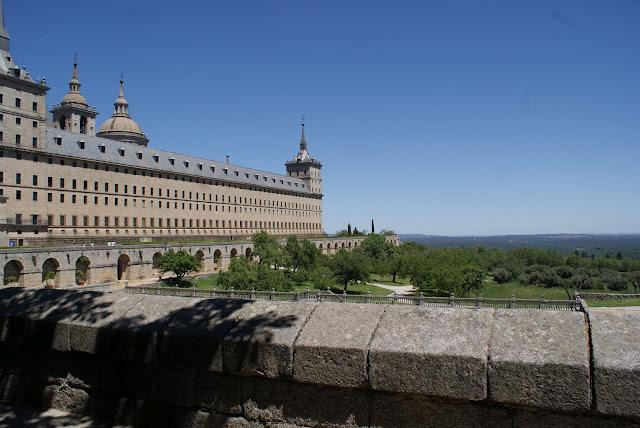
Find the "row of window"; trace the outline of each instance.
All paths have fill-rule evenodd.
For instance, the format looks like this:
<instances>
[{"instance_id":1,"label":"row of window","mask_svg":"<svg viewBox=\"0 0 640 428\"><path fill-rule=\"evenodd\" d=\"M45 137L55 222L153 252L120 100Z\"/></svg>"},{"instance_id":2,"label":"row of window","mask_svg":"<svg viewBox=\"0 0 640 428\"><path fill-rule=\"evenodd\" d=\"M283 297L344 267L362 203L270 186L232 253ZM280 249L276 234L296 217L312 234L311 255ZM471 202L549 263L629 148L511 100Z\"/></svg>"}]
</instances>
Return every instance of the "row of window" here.
<instances>
[{"instance_id":1,"label":"row of window","mask_svg":"<svg viewBox=\"0 0 640 428\"><path fill-rule=\"evenodd\" d=\"M65 215L59 215L55 224L55 215L48 215L46 225L64 227L68 226L75 227L79 226L86 227L124 227L179 228L195 228L251 229L320 229L320 223L300 222L245 221L241 220L225 220L172 218L134 217L87 216ZM30 219L32 225L37 225L42 223L39 215L33 213ZM16 224L23 224L22 214L16 214ZM67 223L68 217L71 223Z\"/></svg>"},{"instance_id":2,"label":"row of window","mask_svg":"<svg viewBox=\"0 0 640 428\"><path fill-rule=\"evenodd\" d=\"M297 203L267 199L250 198L234 196L233 199L233 204L241 204L289 209L319 210L317 205ZM173 193L173 198L177 199L180 193L182 199L200 201L206 201L208 195L209 202L225 202L225 195L221 195L202 192L181 191L175 190L165 189L165 198L171 198ZM138 188L142 196L154 196L154 187L149 187L149 193L146 186L131 185L132 195L138 195ZM65 189L67 183L64 177L60 177L57 181L59 189ZM15 180L15 185L23 185L22 173L16 173ZM78 180L71 178L71 190L78 190ZM109 193L111 188L110 183L104 182L102 188L105 193ZM82 190L89 191L89 180L82 180ZM100 192L100 186L98 181L93 181L93 192ZM31 186L38 186L38 175L32 175ZM113 193L116 194L120 193L121 187L117 182L113 186ZM50 176L47 179L47 187L54 187L54 178ZM123 194L129 194L130 186L126 184L122 186ZM156 188L156 192L157 197L162 198L163 188ZM0 171L0 183L4 183L4 173ZM231 196L227 196L226 203L232 204ZM61 198L64 199L64 195L60 194ZM169 202L167 202L167 208L169 208ZM162 202L158 201L159 206ZM220 195L221 201L218 200ZM193 197L195 192L195 200Z\"/></svg>"},{"instance_id":3,"label":"row of window","mask_svg":"<svg viewBox=\"0 0 640 428\"><path fill-rule=\"evenodd\" d=\"M22 108L22 99L18 97L15 97L14 102L14 106L17 108ZM36 102L32 102L32 111L34 112L38 112L38 103ZM0 94L0 104L4 104L4 94Z\"/></svg>"},{"instance_id":4,"label":"row of window","mask_svg":"<svg viewBox=\"0 0 640 428\"><path fill-rule=\"evenodd\" d=\"M280 190L261 187L248 186L239 184L233 184L220 181L205 179L194 178L190 176L158 173L151 171L147 174L145 170L123 168L106 165L100 166L98 163L92 164L85 162L72 161L68 163L73 167L81 167L87 169L93 169L97 171L101 170L127 174L146 176L156 178L200 184L217 185L215 186L234 188L243 188L252 191L258 191L268 193L287 195L292 193ZM30 159L34 162L38 162L42 159L37 155L33 155ZM16 152L16 160L22 160L23 156L22 152ZM67 160L60 159L56 162L63 166L67 165ZM47 157L47 164L53 164L54 162L52 157ZM0 149L0 158L5 156L4 151ZM37 146L37 137L34 141L34 147Z\"/></svg>"},{"instance_id":5,"label":"row of window","mask_svg":"<svg viewBox=\"0 0 640 428\"><path fill-rule=\"evenodd\" d=\"M168 201L164 204L160 201L149 200L149 205L146 200L142 199L140 208L176 209L189 210L193 210L195 204L195 211L206 211L208 206L208 211L223 212L230 212L239 213L273 214L303 217L310 217L314 214L306 211L282 209L274 208L259 208L243 206L237 206L200 203L183 203L174 202L173 205ZM66 202L68 194L60 193L56 201L62 204ZM15 190L15 200L23 200L22 190ZM32 191L32 201L39 201L39 193L36 191ZM78 195L71 193L71 203L74 204L78 203ZM47 192L47 202L54 202L53 192ZM114 206L120 206L120 198L115 197L111 200ZM82 203L86 205L89 201L89 195L82 195ZM138 199L132 197L132 208L138 208ZM108 196L103 197L104 206L109 206L110 200ZM122 198L124 208L129 206L129 198ZM99 196L93 196L93 204L98 205L100 200ZM3 195L3 189L0 189L0 196Z\"/></svg>"},{"instance_id":6,"label":"row of window","mask_svg":"<svg viewBox=\"0 0 640 428\"><path fill-rule=\"evenodd\" d=\"M15 117L15 124L17 125L21 125L22 123L22 118L20 117ZM36 121L32 121L32 128L37 128L38 126L38 122ZM4 122L4 114L1 114L0 112L0 122Z\"/></svg>"},{"instance_id":7,"label":"row of window","mask_svg":"<svg viewBox=\"0 0 640 428\"><path fill-rule=\"evenodd\" d=\"M270 178L264 174L261 179L265 182L279 183L284 186L285 180L274 177ZM252 177L256 180L260 180L260 174L246 171L242 173L246 179ZM288 181L286 183L288 186L292 186L305 188L305 184ZM121 147L116 150L121 157L124 157L126 153L126 149ZM101 153L106 153L107 148L105 144L99 144L98 148ZM85 142L81 140L76 143L81 150L85 150ZM185 168L190 168L191 163L188 159L181 162ZM61 137L55 137L54 140L57 145L61 146L63 141ZM176 165L176 157L169 157L168 160L171 165ZM156 154L151 156L155 163L159 163L160 156ZM143 152L138 150L135 154L137 158L141 160L143 157ZM205 168L203 163L197 163L196 168L201 171ZM226 166L221 169L225 175L229 175L230 170ZM209 170L214 174L216 170L216 165L210 165ZM233 170L232 172L236 177L240 176L240 170Z\"/></svg>"},{"instance_id":8,"label":"row of window","mask_svg":"<svg viewBox=\"0 0 640 428\"><path fill-rule=\"evenodd\" d=\"M15 144L18 145L22 144L22 137L20 134L16 134L15 137ZM38 144L38 138L36 137L32 137L32 146L33 148L37 148ZM0 130L0 142L4 142L4 132Z\"/></svg>"}]
</instances>

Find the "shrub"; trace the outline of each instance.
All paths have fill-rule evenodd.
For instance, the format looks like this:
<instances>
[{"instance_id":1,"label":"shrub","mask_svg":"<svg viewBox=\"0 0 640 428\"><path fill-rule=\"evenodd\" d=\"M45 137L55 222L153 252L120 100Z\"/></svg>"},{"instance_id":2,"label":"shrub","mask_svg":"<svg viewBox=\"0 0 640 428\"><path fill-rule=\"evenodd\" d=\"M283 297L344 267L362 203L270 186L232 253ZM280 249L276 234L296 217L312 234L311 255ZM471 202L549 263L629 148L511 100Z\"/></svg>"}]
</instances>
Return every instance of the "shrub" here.
<instances>
[{"instance_id":1,"label":"shrub","mask_svg":"<svg viewBox=\"0 0 640 428\"><path fill-rule=\"evenodd\" d=\"M624 291L628 289L629 283L627 279L623 276L617 272L606 272L602 275L602 279L605 285L609 290L616 291Z\"/></svg>"},{"instance_id":2,"label":"shrub","mask_svg":"<svg viewBox=\"0 0 640 428\"><path fill-rule=\"evenodd\" d=\"M512 277L512 273L506 269L502 267L499 267L495 269L490 274L496 283L503 284L508 282L511 281Z\"/></svg>"},{"instance_id":3,"label":"shrub","mask_svg":"<svg viewBox=\"0 0 640 428\"><path fill-rule=\"evenodd\" d=\"M6 284L16 283L18 282L18 278L16 276L12 275L8 275L7 277L6 275L4 279L5 283Z\"/></svg>"},{"instance_id":4,"label":"shrub","mask_svg":"<svg viewBox=\"0 0 640 428\"><path fill-rule=\"evenodd\" d=\"M556 274L561 277L559 278L566 279L571 278L573 275L573 270L571 267L564 265L566 266L558 266L555 270Z\"/></svg>"},{"instance_id":5,"label":"shrub","mask_svg":"<svg viewBox=\"0 0 640 428\"><path fill-rule=\"evenodd\" d=\"M46 272L45 276L45 280L54 280L56 277L56 272L54 271L48 271L50 272Z\"/></svg>"}]
</instances>

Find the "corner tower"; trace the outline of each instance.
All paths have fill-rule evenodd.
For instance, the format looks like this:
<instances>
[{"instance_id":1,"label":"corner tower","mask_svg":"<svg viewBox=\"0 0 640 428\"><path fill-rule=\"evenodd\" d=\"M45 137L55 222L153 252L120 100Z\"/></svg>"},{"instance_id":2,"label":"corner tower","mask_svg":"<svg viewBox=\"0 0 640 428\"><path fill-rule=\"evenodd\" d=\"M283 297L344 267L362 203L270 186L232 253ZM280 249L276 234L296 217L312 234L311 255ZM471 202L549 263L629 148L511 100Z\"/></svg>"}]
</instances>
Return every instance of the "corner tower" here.
<instances>
[{"instance_id":1,"label":"corner tower","mask_svg":"<svg viewBox=\"0 0 640 428\"><path fill-rule=\"evenodd\" d=\"M296 177L302 179L306 184L308 189L313 193L320 194L322 193L321 182L321 172L322 164L308 153L308 148L305 135L305 125L303 120L301 126L301 134L299 151L295 158L289 161L285 164L288 177L289 176Z\"/></svg>"},{"instance_id":2,"label":"corner tower","mask_svg":"<svg viewBox=\"0 0 640 428\"><path fill-rule=\"evenodd\" d=\"M141 145L146 146L149 141L138 124L131 118L128 109L129 104L124 97L123 81L121 78L119 96L114 104L115 109L111 117L104 122L100 127L97 136L113 140Z\"/></svg>"},{"instance_id":3,"label":"corner tower","mask_svg":"<svg viewBox=\"0 0 640 428\"><path fill-rule=\"evenodd\" d=\"M95 108L89 106L86 100L80 92L81 83L78 79L78 65L76 60L73 65L73 71L72 78L69 83L69 91L63 98L60 104L54 107L51 111L55 128L92 136L95 135L97 113Z\"/></svg>"}]
</instances>

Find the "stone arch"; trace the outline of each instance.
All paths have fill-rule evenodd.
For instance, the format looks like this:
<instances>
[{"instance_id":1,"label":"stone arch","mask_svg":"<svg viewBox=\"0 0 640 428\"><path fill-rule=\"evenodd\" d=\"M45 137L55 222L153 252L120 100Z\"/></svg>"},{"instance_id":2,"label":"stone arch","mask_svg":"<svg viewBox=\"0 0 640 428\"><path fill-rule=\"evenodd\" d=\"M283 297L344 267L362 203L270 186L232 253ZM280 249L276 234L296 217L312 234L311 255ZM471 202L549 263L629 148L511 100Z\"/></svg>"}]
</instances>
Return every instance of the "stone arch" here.
<instances>
[{"instance_id":1,"label":"stone arch","mask_svg":"<svg viewBox=\"0 0 640 428\"><path fill-rule=\"evenodd\" d=\"M155 252L152 257L152 268L154 269L158 269L159 267L160 260L162 256L163 255L159 252Z\"/></svg>"},{"instance_id":2,"label":"stone arch","mask_svg":"<svg viewBox=\"0 0 640 428\"><path fill-rule=\"evenodd\" d=\"M195 255L196 260L197 259L200 271L204 270L204 253L202 250L198 250Z\"/></svg>"},{"instance_id":3,"label":"stone arch","mask_svg":"<svg viewBox=\"0 0 640 428\"><path fill-rule=\"evenodd\" d=\"M348 243L348 248L351 248L352 247L352 243L350 240Z\"/></svg>"},{"instance_id":4,"label":"stone arch","mask_svg":"<svg viewBox=\"0 0 640 428\"><path fill-rule=\"evenodd\" d=\"M89 284L90 282L91 271L90 264L90 259L83 255L76 260L75 265L75 270L76 268L75 274L76 284L79 285Z\"/></svg>"},{"instance_id":5,"label":"stone arch","mask_svg":"<svg viewBox=\"0 0 640 428\"><path fill-rule=\"evenodd\" d=\"M344 249L345 247L345 242L342 242L341 244L341 248Z\"/></svg>"},{"instance_id":6,"label":"stone arch","mask_svg":"<svg viewBox=\"0 0 640 428\"><path fill-rule=\"evenodd\" d=\"M118 257L117 266L117 280L124 280L129 279L130 273L130 257L126 254L122 254Z\"/></svg>"},{"instance_id":7,"label":"stone arch","mask_svg":"<svg viewBox=\"0 0 640 428\"><path fill-rule=\"evenodd\" d=\"M252 261L253 259L253 255L252 248L248 247L245 251L245 256L247 260Z\"/></svg>"},{"instance_id":8,"label":"stone arch","mask_svg":"<svg viewBox=\"0 0 640 428\"><path fill-rule=\"evenodd\" d=\"M321 242L318 247L321 252L322 252L323 248L323 244Z\"/></svg>"},{"instance_id":9,"label":"stone arch","mask_svg":"<svg viewBox=\"0 0 640 428\"><path fill-rule=\"evenodd\" d=\"M338 249L338 245L337 241L334 245L334 249L337 250Z\"/></svg>"},{"instance_id":10,"label":"stone arch","mask_svg":"<svg viewBox=\"0 0 640 428\"><path fill-rule=\"evenodd\" d=\"M4 266L3 275L3 285L16 284L20 286L24 285L23 269L24 269L23 265L20 261L16 260L11 260Z\"/></svg>"},{"instance_id":11,"label":"stone arch","mask_svg":"<svg viewBox=\"0 0 640 428\"><path fill-rule=\"evenodd\" d=\"M42 283L49 280L53 280L53 286L58 286L60 281L60 275L59 271L60 265L58 261L54 258L49 258L44 261L42 268ZM49 276L53 276L53 278L49 278Z\"/></svg>"},{"instance_id":12,"label":"stone arch","mask_svg":"<svg viewBox=\"0 0 640 428\"><path fill-rule=\"evenodd\" d=\"M233 248L230 253L230 257L233 258L235 258L237 255L238 251L234 248Z\"/></svg>"},{"instance_id":13,"label":"stone arch","mask_svg":"<svg viewBox=\"0 0 640 428\"><path fill-rule=\"evenodd\" d=\"M222 253L220 249L216 249L214 252L214 269L217 270L221 269L222 267Z\"/></svg>"}]
</instances>

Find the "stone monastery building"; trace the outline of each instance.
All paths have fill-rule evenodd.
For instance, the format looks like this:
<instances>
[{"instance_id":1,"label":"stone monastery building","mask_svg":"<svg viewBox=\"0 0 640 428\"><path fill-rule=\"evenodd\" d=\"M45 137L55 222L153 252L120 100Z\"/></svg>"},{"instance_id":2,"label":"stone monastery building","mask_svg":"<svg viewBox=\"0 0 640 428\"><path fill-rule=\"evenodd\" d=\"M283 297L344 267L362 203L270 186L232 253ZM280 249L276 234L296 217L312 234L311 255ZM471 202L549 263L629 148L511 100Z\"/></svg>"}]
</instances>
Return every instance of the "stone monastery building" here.
<instances>
[{"instance_id":1,"label":"stone monastery building","mask_svg":"<svg viewBox=\"0 0 640 428\"><path fill-rule=\"evenodd\" d=\"M97 127L97 113L81 93L78 65L74 63L68 92L48 115L45 95L49 89L44 80L36 82L25 69L16 65L10 47L0 0L0 239L0 246L50 239L63 240L107 240L153 238L250 236L261 230L278 235L323 235L322 216L321 163L308 154L303 122L299 153L285 164L286 175L154 149L140 126L131 116L122 79L112 115Z\"/></svg>"}]
</instances>

